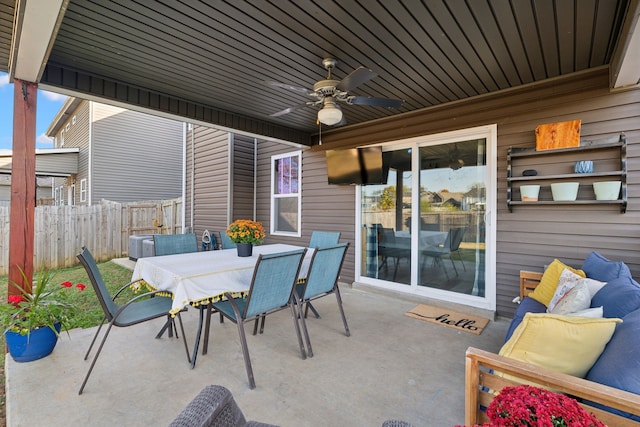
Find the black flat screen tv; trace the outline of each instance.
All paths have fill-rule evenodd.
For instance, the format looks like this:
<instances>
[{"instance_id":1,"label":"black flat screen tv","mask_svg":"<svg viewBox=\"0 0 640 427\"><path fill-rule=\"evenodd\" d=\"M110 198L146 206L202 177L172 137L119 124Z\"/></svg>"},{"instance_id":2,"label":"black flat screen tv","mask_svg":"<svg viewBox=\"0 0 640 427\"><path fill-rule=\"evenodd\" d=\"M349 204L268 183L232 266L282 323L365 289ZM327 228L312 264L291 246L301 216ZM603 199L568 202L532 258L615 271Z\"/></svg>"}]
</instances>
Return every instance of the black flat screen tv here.
<instances>
[{"instance_id":1,"label":"black flat screen tv","mask_svg":"<svg viewBox=\"0 0 640 427\"><path fill-rule=\"evenodd\" d=\"M383 168L382 151L381 147L365 147L363 148L358 148L338 150L327 150L326 154L328 181L329 184L340 185L352 185L383 184L387 182L383 172Z\"/></svg>"}]
</instances>

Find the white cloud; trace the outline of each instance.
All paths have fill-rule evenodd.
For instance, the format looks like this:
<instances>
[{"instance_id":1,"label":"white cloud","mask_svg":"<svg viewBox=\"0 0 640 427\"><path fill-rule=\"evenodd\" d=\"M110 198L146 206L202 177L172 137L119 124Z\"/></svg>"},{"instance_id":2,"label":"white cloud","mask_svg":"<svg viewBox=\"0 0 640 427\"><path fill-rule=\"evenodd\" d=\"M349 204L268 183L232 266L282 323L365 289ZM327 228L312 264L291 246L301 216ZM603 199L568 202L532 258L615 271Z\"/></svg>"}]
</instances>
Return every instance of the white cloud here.
<instances>
[{"instance_id":1,"label":"white cloud","mask_svg":"<svg viewBox=\"0 0 640 427\"><path fill-rule=\"evenodd\" d=\"M51 101L60 101L64 102L68 97L68 96L56 93L43 90L41 90L41 94Z\"/></svg>"},{"instance_id":2,"label":"white cloud","mask_svg":"<svg viewBox=\"0 0 640 427\"><path fill-rule=\"evenodd\" d=\"M48 137L46 134L42 133L36 139L37 144L44 144L49 145L53 144L53 138Z\"/></svg>"},{"instance_id":3,"label":"white cloud","mask_svg":"<svg viewBox=\"0 0 640 427\"><path fill-rule=\"evenodd\" d=\"M0 75L0 88L9 84L9 78L8 74L3 74L5 73L1 74Z\"/></svg>"}]
</instances>

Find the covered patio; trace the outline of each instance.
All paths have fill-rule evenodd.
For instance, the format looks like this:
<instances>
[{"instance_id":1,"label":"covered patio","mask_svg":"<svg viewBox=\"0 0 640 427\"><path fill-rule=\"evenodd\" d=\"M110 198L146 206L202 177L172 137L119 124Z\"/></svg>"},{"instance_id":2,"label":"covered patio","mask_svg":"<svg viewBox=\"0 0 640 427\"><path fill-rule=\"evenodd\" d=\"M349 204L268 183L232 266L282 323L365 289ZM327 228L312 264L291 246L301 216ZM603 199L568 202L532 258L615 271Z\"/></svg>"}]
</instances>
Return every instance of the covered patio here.
<instances>
[{"instance_id":1,"label":"covered patio","mask_svg":"<svg viewBox=\"0 0 640 427\"><path fill-rule=\"evenodd\" d=\"M63 335L51 356L34 362L19 364L7 357L7 426L45 425L50 426L166 426L206 384L219 384L229 388L248 419L284 426L320 426L324 425L379 426L387 419L400 418L418 426L451 426L464 423L464 354L468 345L496 352L500 348L508 324L506 320L491 321L480 336L408 317L403 314L417 305L418 301L396 295L375 293L368 289L342 286L343 299L352 337L345 337L334 297L323 298L314 302L322 317L308 321L315 356L304 361L300 358L289 314L285 311L269 317L263 336L247 335L257 387L249 390L235 324L213 322L208 355L199 355L196 367L190 371L180 339L153 339L163 321L114 330L82 395L76 394L90 362L82 360L95 329L72 330L70 339ZM184 317L187 339L193 341L197 322L197 310L191 309Z\"/></svg>"}]
</instances>

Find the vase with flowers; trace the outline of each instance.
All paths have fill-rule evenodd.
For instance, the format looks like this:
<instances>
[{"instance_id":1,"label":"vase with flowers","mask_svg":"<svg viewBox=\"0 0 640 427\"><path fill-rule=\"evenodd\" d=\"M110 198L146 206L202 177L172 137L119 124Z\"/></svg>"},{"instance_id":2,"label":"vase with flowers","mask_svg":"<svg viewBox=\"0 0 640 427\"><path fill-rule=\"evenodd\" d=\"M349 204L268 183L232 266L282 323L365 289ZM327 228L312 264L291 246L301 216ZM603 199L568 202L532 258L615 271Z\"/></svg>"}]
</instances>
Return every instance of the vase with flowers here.
<instances>
[{"instance_id":1,"label":"vase with flowers","mask_svg":"<svg viewBox=\"0 0 640 427\"><path fill-rule=\"evenodd\" d=\"M473 427L518 427L522 426L561 427L606 427L594 415L589 413L573 398L537 387L525 385L510 387L504 387L492 401L486 409L486 414L491 422Z\"/></svg>"},{"instance_id":2,"label":"vase with flowers","mask_svg":"<svg viewBox=\"0 0 640 427\"><path fill-rule=\"evenodd\" d=\"M226 233L230 240L236 244L238 252L238 256L251 256L253 245L261 244L265 237L265 232L261 222L250 220L239 219L230 224L227 229Z\"/></svg>"},{"instance_id":3,"label":"vase with flowers","mask_svg":"<svg viewBox=\"0 0 640 427\"><path fill-rule=\"evenodd\" d=\"M18 362L26 362L39 359L51 353L57 342L58 336L61 329L67 331L66 324L74 314L74 306L70 302L66 293L73 291L84 291L86 287L83 283L74 284L67 280L57 285L53 283L56 272L44 269L37 275L30 292L14 283L14 285L21 293L8 296L8 304L0 304L0 322L5 328L5 338L8 349L13 359ZM23 281L27 281L26 275L21 271Z\"/></svg>"}]
</instances>

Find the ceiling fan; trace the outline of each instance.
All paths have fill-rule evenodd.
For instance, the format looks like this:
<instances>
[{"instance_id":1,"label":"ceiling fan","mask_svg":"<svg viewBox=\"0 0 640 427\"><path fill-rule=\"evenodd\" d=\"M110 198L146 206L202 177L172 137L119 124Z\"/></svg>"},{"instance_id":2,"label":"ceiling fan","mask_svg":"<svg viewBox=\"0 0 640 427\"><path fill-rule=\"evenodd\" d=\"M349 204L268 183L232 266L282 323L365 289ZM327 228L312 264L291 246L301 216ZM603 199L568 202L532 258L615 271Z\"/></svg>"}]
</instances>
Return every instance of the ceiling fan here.
<instances>
[{"instance_id":1,"label":"ceiling fan","mask_svg":"<svg viewBox=\"0 0 640 427\"><path fill-rule=\"evenodd\" d=\"M312 90L272 81L264 82L269 85L299 92L315 99L270 115L273 117L278 117L307 106L322 106L317 115L318 122L330 126L343 122L343 114L339 104L376 106L388 108L399 108L404 104L402 100L349 95L350 91L378 75L375 72L365 67L361 66L354 70L342 80L335 80L331 74L337 62L334 58L325 58L322 63L328 73L326 78L315 83Z\"/></svg>"}]
</instances>

